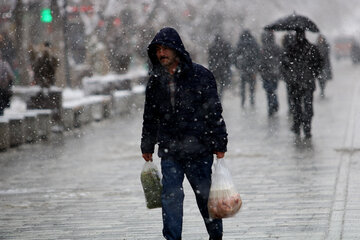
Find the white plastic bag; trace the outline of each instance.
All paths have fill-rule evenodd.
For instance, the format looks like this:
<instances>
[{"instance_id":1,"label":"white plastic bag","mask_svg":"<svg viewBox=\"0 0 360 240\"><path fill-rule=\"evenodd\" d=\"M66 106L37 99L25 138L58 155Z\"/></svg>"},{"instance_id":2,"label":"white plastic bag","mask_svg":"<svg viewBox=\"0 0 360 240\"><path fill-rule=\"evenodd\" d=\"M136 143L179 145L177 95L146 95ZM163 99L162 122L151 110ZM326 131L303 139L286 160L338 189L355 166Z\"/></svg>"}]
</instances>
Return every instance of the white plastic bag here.
<instances>
[{"instance_id":1,"label":"white plastic bag","mask_svg":"<svg viewBox=\"0 0 360 240\"><path fill-rule=\"evenodd\" d=\"M225 159L217 159L214 165L214 171L212 174L212 180L209 197L208 204L208 208L209 214L211 219L218 219L230 217L236 214L240 209L242 202L240 195L235 189L231 174L225 164Z\"/></svg>"},{"instance_id":2,"label":"white plastic bag","mask_svg":"<svg viewBox=\"0 0 360 240\"><path fill-rule=\"evenodd\" d=\"M156 166L153 162L149 161L146 161L143 167L141 174L141 181L144 192L145 197L147 206L149 209L162 207L161 206L161 196L162 186L160 180L160 175L158 170Z\"/></svg>"}]
</instances>

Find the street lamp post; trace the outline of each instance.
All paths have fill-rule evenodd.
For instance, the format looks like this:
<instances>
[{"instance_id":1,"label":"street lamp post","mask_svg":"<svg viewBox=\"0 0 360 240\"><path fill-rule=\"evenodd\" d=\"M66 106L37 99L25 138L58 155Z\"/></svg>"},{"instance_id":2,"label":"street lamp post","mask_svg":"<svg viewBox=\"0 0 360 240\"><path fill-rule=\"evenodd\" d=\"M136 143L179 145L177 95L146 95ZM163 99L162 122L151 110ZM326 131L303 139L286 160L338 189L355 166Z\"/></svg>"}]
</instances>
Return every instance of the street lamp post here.
<instances>
[{"instance_id":1,"label":"street lamp post","mask_svg":"<svg viewBox=\"0 0 360 240\"><path fill-rule=\"evenodd\" d=\"M66 83L67 87L71 87L71 83L69 66L68 57L68 43L67 38L68 40L67 33L67 0L64 0L64 7L63 22L63 26L64 44L64 59L65 75Z\"/></svg>"}]
</instances>

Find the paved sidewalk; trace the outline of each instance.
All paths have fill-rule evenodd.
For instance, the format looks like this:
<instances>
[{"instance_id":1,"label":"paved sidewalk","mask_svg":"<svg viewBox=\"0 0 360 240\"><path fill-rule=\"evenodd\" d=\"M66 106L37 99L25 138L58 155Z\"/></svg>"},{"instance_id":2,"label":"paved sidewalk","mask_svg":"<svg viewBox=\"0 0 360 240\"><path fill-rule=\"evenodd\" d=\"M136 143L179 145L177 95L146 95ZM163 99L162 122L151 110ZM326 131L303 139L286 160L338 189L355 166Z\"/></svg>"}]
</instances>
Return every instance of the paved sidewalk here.
<instances>
[{"instance_id":1,"label":"paved sidewalk","mask_svg":"<svg viewBox=\"0 0 360 240\"><path fill-rule=\"evenodd\" d=\"M243 200L243 207L235 217L224 220L224 240L245 239L360 239L360 124L360 70L346 62L334 62L334 79L328 85L326 99L321 99L317 91L314 96L313 142L295 144L287 113L285 86L280 82L280 111L277 117L268 120L264 91L258 81L255 109L248 106L241 110L240 100L235 91L226 92L224 103L224 116L229 130L229 145L226 160ZM41 144L24 145L0 154L0 239L35 240L46 239L157 240L162 239L161 209L147 210L140 182L140 173L143 163L139 147L142 109L138 109L130 116L93 123L83 129L79 129ZM183 240L208 239L189 184L185 180L184 185L185 192ZM159 166L159 158L154 161Z\"/></svg>"}]
</instances>

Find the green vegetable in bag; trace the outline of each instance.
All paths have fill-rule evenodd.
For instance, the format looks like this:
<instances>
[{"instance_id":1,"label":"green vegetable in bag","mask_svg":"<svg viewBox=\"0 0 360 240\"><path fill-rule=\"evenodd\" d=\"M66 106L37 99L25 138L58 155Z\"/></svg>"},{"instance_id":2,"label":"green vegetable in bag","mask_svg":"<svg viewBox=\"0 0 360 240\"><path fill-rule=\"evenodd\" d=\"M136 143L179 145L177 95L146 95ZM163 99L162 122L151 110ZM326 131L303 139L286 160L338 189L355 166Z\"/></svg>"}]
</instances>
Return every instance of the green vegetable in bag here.
<instances>
[{"instance_id":1,"label":"green vegetable in bag","mask_svg":"<svg viewBox=\"0 0 360 240\"><path fill-rule=\"evenodd\" d=\"M161 196L162 186L160 180L160 176L157 168L155 164L154 163L149 161L150 162L145 162L141 174L141 181L144 192L145 197L147 206L150 209L157 208L161 207Z\"/></svg>"}]
</instances>

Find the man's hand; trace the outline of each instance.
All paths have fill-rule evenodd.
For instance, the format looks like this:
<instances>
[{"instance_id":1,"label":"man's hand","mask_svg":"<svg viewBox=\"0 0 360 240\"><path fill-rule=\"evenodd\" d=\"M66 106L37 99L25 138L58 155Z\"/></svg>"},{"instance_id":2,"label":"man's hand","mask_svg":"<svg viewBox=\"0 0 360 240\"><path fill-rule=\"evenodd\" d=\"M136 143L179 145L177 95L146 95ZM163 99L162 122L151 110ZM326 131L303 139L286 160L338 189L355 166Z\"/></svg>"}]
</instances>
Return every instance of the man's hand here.
<instances>
[{"instance_id":1,"label":"man's hand","mask_svg":"<svg viewBox=\"0 0 360 240\"><path fill-rule=\"evenodd\" d=\"M225 152L215 152L216 155L218 159L223 158L224 158L225 154Z\"/></svg>"},{"instance_id":2,"label":"man's hand","mask_svg":"<svg viewBox=\"0 0 360 240\"><path fill-rule=\"evenodd\" d=\"M145 161L151 161L152 162L153 161L152 157L152 153L143 153L142 156L143 157Z\"/></svg>"}]
</instances>

